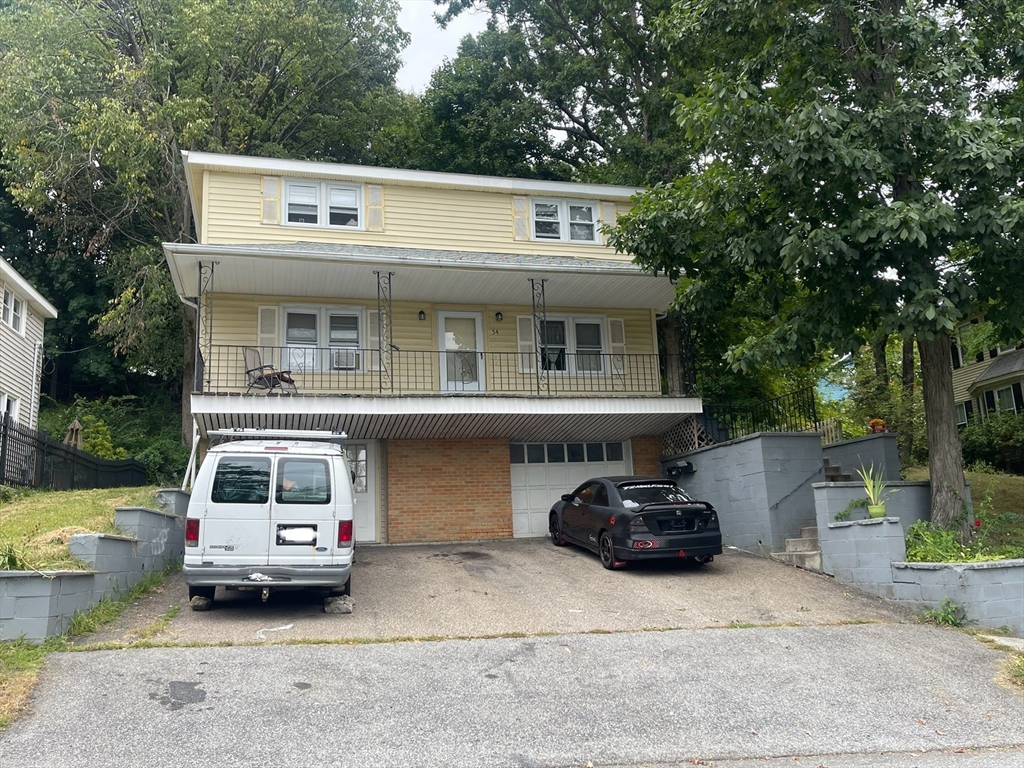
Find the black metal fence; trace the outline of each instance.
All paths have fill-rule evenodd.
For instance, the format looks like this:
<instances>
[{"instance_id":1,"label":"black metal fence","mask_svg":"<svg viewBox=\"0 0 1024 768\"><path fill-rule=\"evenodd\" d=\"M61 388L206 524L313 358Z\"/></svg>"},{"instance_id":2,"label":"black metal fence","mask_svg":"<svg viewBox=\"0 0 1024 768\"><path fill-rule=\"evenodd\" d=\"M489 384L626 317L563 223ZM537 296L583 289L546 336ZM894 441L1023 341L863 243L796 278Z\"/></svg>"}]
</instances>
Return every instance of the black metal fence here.
<instances>
[{"instance_id":1,"label":"black metal fence","mask_svg":"<svg viewBox=\"0 0 1024 768\"><path fill-rule=\"evenodd\" d=\"M821 427L817 414L814 387L809 387L774 399L750 405L716 404L705 404L704 411L706 416L715 420L719 429L725 430L729 440L760 432L801 432L820 431Z\"/></svg>"},{"instance_id":2,"label":"black metal fence","mask_svg":"<svg viewBox=\"0 0 1024 768\"><path fill-rule=\"evenodd\" d=\"M147 481L145 464L135 459L111 461L101 459L52 439L48 435L32 430L12 419L9 414L4 414L0 421L0 485L6 485L63 490L137 486L145 485Z\"/></svg>"},{"instance_id":3,"label":"black metal fence","mask_svg":"<svg viewBox=\"0 0 1024 768\"><path fill-rule=\"evenodd\" d=\"M615 354L595 352L569 352L564 348L549 348L543 356L534 353L457 351L444 352L396 349L383 358L377 349L214 346L209 351L210 360L202 360L202 392L242 392L291 391L297 394L357 393L426 394L449 392L478 392L556 396L592 393L660 395L663 390L661 365L658 354ZM288 386L282 387L280 373L286 374Z\"/></svg>"}]
</instances>

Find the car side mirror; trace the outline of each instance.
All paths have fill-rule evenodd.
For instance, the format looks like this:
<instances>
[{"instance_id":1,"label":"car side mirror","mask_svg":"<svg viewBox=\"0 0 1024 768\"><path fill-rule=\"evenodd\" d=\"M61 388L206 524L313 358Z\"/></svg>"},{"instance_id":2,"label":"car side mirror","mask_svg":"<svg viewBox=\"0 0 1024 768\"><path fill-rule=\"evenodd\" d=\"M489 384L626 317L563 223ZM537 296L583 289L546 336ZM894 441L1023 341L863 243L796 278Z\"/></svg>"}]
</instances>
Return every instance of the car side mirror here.
<instances>
[{"instance_id":1,"label":"car side mirror","mask_svg":"<svg viewBox=\"0 0 1024 768\"><path fill-rule=\"evenodd\" d=\"M574 503L575 497L571 494L564 494L561 496L561 500L568 503Z\"/></svg>"}]
</instances>

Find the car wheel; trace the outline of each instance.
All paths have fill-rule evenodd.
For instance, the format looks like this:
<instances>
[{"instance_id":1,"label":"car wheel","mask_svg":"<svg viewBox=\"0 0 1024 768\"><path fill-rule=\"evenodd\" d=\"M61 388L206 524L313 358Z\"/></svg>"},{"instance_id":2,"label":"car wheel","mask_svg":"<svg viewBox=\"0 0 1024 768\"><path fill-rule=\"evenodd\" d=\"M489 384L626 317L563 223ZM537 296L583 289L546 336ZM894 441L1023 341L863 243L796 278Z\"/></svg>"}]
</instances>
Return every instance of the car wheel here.
<instances>
[{"instance_id":1,"label":"car wheel","mask_svg":"<svg viewBox=\"0 0 1024 768\"><path fill-rule=\"evenodd\" d=\"M552 543L556 546L564 546L566 542L562 534L557 514L552 513L549 518L549 530Z\"/></svg>"},{"instance_id":2,"label":"car wheel","mask_svg":"<svg viewBox=\"0 0 1024 768\"><path fill-rule=\"evenodd\" d=\"M616 564L614 550L610 536L608 532L602 532L599 542L599 554L602 565L607 569L616 569Z\"/></svg>"}]
</instances>

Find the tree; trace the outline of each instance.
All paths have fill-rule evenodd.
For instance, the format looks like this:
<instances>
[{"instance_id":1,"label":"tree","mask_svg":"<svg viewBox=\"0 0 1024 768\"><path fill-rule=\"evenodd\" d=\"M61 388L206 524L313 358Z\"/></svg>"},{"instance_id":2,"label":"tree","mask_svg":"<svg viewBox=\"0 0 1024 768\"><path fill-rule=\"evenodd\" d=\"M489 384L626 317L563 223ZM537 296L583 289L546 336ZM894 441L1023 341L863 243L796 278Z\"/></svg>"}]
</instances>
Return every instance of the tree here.
<instances>
[{"instance_id":1,"label":"tree","mask_svg":"<svg viewBox=\"0 0 1024 768\"><path fill-rule=\"evenodd\" d=\"M174 293L159 243L195 239L180 148L355 162L372 153L371 136L362 130L374 120L367 113L392 93L399 51L408 38L397 26L395 0L263 0L246 3L198 0L109 0L85 4L72 0L25 0L0 7L0 156L11 194L39 228L53 234L58 258L86 257L114 280L114 297L98 327L133 369L182 376L185 393L191 389L194 317ZM183 400L183 433L192 432L187 396Z\"/></svg>"},{"instance_id":2,"label":"tree","mask_svg":"<svg viewBox=\"0 0 1024 768\"><path fill-rule=\"evenodd\" d=\"M1011 79L1021 26L1013 7L945 2L854 2L764 4L748 0L694 0L679 4L664 29L681 68L688 65L701 72L699 90L679 100L676 115L703 162L695 173L651 190L622 222L613 241L647 267L693 280L689 305L711 304L725 290L756 290L778 317L769 331L732 348L731 360L744 370L769 361L800 360L815 349L855 350L877 332L918 340L931 472L933 521L948 525L961 514L964 483L952 392L950 333L980 300L997 307L1004 328L1024 326L1024 304L1019 287L1024 276L1021 122L1007 111L1017 79Z\"/></svg>"},{"instance_id":3,"label":"tree","mask_svg":"<svg viewBox=\"0 0 1024 768\"><path fill-rule=\"evenodd\" d=\"M476 49L465 50L471 61L487 50L504 49L502 83L522 94L524 108L541 121L542 134L553 137L552 159L571 163L579 180L640 185L669 179L688 169L691 159L678 125L671 115L674 94L690 88L672 62L667 44L656 34L657 22L673 5L671 0L434 0L445 11L439 17L442 24L474 4L490 9L494 21L491 31L482 34ZM461 65L458 58L451 64L457 73Z\"/></svg>"},{"instance_id":4,"label":"tree","mask_svg":"<svg viewBox=\"0 0 1024 768\"><path fill-rule=\"evenodd\" d=\"M476 173L524 178L569 179L572 170L548 137L550 117L544 104L534 95L528 95L515 75L529 59L529 52L518 32L499 32L492 23L491 28L474 37L468 35L460 44L457 58L447 61L433 73L430 84L422 98L418 130L422 143L415 161L423 169L462 173Z\"/></svg>"}]
</instances>

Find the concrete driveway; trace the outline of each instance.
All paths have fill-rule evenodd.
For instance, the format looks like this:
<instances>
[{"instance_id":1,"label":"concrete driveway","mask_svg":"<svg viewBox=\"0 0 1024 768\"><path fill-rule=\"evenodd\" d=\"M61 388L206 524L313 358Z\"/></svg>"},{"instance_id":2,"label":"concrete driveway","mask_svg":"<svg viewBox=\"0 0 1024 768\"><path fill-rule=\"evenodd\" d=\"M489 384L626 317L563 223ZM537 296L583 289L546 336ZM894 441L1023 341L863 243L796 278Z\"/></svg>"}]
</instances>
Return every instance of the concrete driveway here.
<instances>
[{"instance_id":1,"label":"concrete driveway","mask_svg":"<svg viewBox=\"0 0 1024 768\"><path fill-rule=\"evenodd\" d=\"M546 538L434 545L358 547L353 579L354 614L325 615L320 594L297 592L274 592L264 605L256 592L218 592L214 610L195 613L188 608L187 590L179 574L171 578L160 591L134 605L116 626L81 642L132 640L149 624L151 639L187 643L450 637L480 637L521 634L558 634L598 631L720 627L751 624L826 625L849 622L902 622L910 617L903 610L822 576L730 549L707 567L675 562L643 564L614 572L603 570L596 555L575 547L556 548ZM182 610L153 637L152 622L177 604Z\"/></svg>"}]
</instances>

